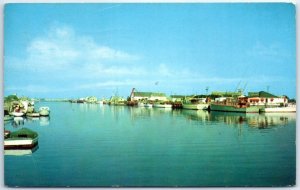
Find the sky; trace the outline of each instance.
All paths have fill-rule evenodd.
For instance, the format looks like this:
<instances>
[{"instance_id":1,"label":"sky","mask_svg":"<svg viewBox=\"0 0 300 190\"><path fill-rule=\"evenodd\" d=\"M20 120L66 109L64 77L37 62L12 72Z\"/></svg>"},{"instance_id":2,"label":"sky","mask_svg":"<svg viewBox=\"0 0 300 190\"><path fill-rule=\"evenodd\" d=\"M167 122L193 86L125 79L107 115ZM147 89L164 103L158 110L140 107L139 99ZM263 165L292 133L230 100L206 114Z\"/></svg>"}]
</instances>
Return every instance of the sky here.
<instances>
[{"instance_id":1,"label":"sky","mask_svg":"<svg viewBox=\"0 0 300 190\"><path fill-rule=\"evenodd\" d=\"M292 3L225 3L221 4L189 3L144 3L140 4L130 3L96 3L92 4L84 3L76 4L6 4L4 11L4 96L15 94L22 96L45 98L77 98L91 96L108 98L113 95L118 95L126 98L134 87L138 91L145 91L162 92L168 95L175 94L179 95L202 94L210 93L214 91L235 91L242 88L246 96L248 92L267 91L276 95L286 95L291 98L296 98L296 41L295 8Z\"/></svg>"}]
</instances>

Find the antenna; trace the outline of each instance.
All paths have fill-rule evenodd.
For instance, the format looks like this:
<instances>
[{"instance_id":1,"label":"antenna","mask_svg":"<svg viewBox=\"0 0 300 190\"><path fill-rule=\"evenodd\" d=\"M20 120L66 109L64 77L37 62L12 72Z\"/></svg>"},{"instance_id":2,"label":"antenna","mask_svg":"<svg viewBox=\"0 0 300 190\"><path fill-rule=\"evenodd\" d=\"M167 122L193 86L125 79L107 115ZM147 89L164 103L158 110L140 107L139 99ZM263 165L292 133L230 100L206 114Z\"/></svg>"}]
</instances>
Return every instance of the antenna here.
<instances>
[{"instance_id":1,"label":"antenna","mask_svg":"<svg viewBox=\"0 0 300 190\"><path fill-rule=\"evenodd\" d=\"M240 80L238 84L236 87L234 92L236 92L237 91L239 86L241 82Z\"/></svg>"},{"instance_id":2,"label":"antenna","mask_svg":"<svg viewBox=\"0 0 300 190\"><path fill-rule=\"evenodd\" d=\"M208 95L208 93L209 87L207 86L205 90L206 90L206 95Z\"/></svg>"},{"instance_id":3,"label":"antenna","mask_svg":"<svg viewBox=\"0 0 300 190\"><path fill-rule=\"evenodd\" d=\"M247 82L246 82L243 88L243 93L245 93L245 90L247 86Z\"/></svg>"},{"instance_id":4,"label":"antenna","mask_svg":"<svg viewBox=\"0 0 300 190\"><path fill-rule=\"evenodd\" d=\"M269 92L269 90L270 86L268 84L267 86L267 92Z\"/></svg>"}]
</instances>

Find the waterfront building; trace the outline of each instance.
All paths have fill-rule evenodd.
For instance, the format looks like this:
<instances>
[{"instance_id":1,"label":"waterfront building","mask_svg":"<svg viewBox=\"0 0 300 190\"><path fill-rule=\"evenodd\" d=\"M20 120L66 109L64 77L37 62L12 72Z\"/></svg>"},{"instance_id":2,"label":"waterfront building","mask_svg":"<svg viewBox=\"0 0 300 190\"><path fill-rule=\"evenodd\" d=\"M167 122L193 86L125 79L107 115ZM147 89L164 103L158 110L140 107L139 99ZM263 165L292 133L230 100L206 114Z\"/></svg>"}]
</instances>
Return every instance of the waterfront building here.
<instances>
[{"instance_id":1,"label":"waterfront building","mask_svg":"<svg viewBox=\"0 0 300 190\"><path fill-rule=\"evenodd\" d=\"M85 101L88 103L97 103L98 100L97 99L95 96L88 96L90 97L86 97Z\"/></svg>"},{"instance_id":2,"label":"waterfront building","mask_svg":"<svg viewBox=\"0 0 300 190\"><path fill-rule=\"evenodd\" d=\"M171 95L170 98L172 102L183 102L186 97L187 96L181 95Z\"/></svg>"},{"instance_id":3,"label":"waterfront building","mask_svg":"<svg viewBox=\"0 0 300 190\"><path fill-rule=\"evenodd\" d=\"M133 89L130 96L130 100L133 101L147 100L152 101L166 101L168 100L165 94L164 93L156 92L139 92L134 89L136 88L133 88Z\"/></svg>"},{"instance_id":4,"label":"waterfront building","mask_svg":"<svg viewBox=\"0 0 300 190\"><path fill-rule=\"evenodd\" d=\"M259 91L261 92L249 92L248 95L248 102L250 105L263 106L275 107L282 106L286 106L288 103L288 99L284 96L276 96L270 93L263 91Z\"/></svg>"},{"instance_id":5,"label":"waterfront building","mask_svg":"<svg viewBox=\"0 0 300 190\"><path fill-rule=\"evenodd\" d=\"M223 92L215 91L213 92L212 92L210 96L215 97L215 98L218 97L238 97L243 95L241 91L235 92Z\"/></svg>"}]
</instances>

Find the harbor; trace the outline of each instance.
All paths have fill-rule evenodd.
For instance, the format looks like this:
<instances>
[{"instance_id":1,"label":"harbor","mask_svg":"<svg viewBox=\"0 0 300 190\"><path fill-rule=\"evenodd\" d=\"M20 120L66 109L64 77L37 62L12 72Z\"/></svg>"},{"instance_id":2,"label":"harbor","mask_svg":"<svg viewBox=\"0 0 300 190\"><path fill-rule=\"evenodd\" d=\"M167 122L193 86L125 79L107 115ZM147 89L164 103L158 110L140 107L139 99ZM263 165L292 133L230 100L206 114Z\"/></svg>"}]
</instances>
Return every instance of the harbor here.
<instances>
[{"instance_id":1,"label":"harbor","mask_svg":"<svg viewBox=\"0 0 300 190\"><path fill-rule=\"evenodd\" d=\"M242 187L292 187L296 185L297 80L296 47L296 5L292 2L271 3L211 3L207 2L153 3L103 3L20 3L16 2L3 5L4 58L3 63L3 133L4 185L8 188L85 188L102 187L147 188Z\"/></svg>"},{"instance_id":2,"label":"harbor","mask_svg":"<svg viewBox=\"0 0 300 190\"><path fill-rule=\"evenodd\" d=\"M111 96L110 98L98 100L98 98L94 96L83 98L69 100L65 100L74 103L81 103L104 104L122 106L133 106L153 108L164 108L202 110L232 112L252 113L269 112L277 113L292 112L296 112L296 100L291 100L285 95L277 96L264 91L254 92L249 92L247 96L244 95L242 91L234 92L223 92L215 91L210 94L192 95L172 95L168 96L164 93L156 92L139 92L134 87L126 100L124 97L116 96Z\"/></svg>"},{"instance_id":3,"label":"harbor","mask_svg":"<svg viewBox=\"0 0 300 190\"><path fill-rule=\"evenodd\" d=\"M217 183L221 186L234 185L239 186L243 185L252 186L258 184L266 186L271 183L280 186L291 182L295 174L295 141L296 113L247 113L227 112L200 110L155 108L132 106L114 106L106 104L98 104L40 101L35 103L36 108L46 106L51 108L50 117L36 117L38 118L24 117L23 122L9 121L4 124L5 129L12 132L27 128L38 133L38 145L31 149L9 149L4 151L5 173L5 180L7 185L45 187L78 186L82 185L91 187L100 186L132 186L136 187L141 186L177 186L179 178L182 186L212 186ZM280 138L280 144L276 140Z\"/></svg>"}]
</instances>

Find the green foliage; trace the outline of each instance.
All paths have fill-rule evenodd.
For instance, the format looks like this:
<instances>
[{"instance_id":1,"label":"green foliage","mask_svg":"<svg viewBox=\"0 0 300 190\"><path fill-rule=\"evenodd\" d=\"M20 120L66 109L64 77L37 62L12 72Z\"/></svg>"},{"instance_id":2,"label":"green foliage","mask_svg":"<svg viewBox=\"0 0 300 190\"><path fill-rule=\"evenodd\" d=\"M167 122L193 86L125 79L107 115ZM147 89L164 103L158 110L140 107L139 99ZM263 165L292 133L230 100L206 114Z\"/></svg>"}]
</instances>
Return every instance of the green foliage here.
<instances>
[{"instance_id":1,"label":"green foliage","mask_svg":"<svg viewBox=\"0 0 300 190\"><path fill-rule=\"evenodd\" d=\"M19 98L15 95L10 95L4 98L4 102L10 102L15 101L19 101Z\"/></svg>"}]
</instances>

